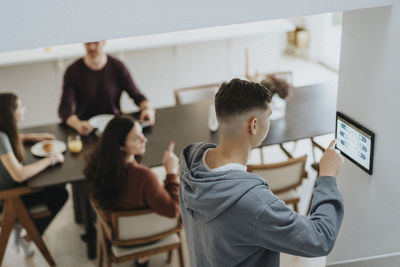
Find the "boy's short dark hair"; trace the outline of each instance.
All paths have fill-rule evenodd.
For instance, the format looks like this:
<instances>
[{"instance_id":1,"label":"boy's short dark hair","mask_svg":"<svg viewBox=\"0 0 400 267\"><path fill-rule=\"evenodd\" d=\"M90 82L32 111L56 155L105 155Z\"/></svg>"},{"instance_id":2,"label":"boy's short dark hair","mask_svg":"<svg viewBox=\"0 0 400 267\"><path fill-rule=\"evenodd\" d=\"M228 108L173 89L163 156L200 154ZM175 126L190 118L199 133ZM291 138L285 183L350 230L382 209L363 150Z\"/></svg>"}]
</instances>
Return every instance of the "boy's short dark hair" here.
<instances>
[{"instance_id":1,"label":"boy's short dark hair","mask_svg":"<svg viewBox=\"0 0 400 267\"><path fill-rule=\"evenodd\" d=\"M226 118L256 109L262 109L267 110L268 107L266 103L271 101L272 95L269 89L265 87L258 83L246 81L236 78L227 83L223 83L216 94L215 99L215 106L217 117L222 119Z\"/></svg>"}]
</instances>

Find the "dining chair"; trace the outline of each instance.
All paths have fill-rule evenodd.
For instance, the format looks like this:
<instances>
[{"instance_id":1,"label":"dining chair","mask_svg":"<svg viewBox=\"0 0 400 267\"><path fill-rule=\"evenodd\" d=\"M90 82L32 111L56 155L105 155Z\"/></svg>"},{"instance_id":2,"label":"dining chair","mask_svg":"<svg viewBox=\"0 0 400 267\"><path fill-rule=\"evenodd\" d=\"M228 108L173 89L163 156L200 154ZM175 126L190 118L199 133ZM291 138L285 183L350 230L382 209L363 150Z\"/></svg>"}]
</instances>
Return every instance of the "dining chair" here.
<instances>
[{"instance_id":1,"label":"dining chair","mask_svg":"<svg viewBox=\"0 0 400 267\"><path fill-rule=\"evenodd\" d=\"M174 90L174 93L176 105L188 104L190 103L197 102L203 100L209 99L213 99L220 86L220 83L210 83L212 84L207 84L189 87L183 88L178 89Z\"/></svg>"},{"instance_id":2,"label":"dining chair","mask_svg":"<svg viewBox=\"0 0 400 267\"><path fill-rule=\"evenodd\" d=\"M136 259L166 252L168 253L167 263L170 263L172 259L172 251L177 249L178 253L180 266L184 266L181 231L182 231L182 223L181 218L170 218L156 214L155 212L149 209L131 211L111 212L111 222L105 219L104 212L91 197L90 202L97 215L96 230L97 228L97 245L98 267L105 266L110 267L112 263L119 263L128 261L132 261Z\"/></svg>"},{"instance_id":3,"label":"dining chair","mask_svg":"<svg viewBox=\"0 0 400 267\"><path fill-rule=\"evenodd\" d=\"M270 164L248 165L248 171L250 172L259 174L263 178L265 179L271 191L279 198L284 201L288 205L293 205L294 211L298 212L298 204L300 200L300 196L297 191L297 189L302 183L303 179L307 177L305 167L307 155L296 158L290 158L289 160L282 162Z\"/></svg>"},{"instance_id":4,"label":"dining chair","mask_svg":"<svg viewBox=\"0 0 400 267\"><path fill-rule=\"evenodd\" d=\"M3 208L1 216L0 248L0 265L1 265L4 255L10 234L15 223L19 223L26 231L28 235L36 245L50 266L55 266L55 262L45 244L32 219L38 219L52 215L51 214L46 205L39 205L27 209L22 201L21 196L35 192L33 190L25 186L0 191L0 201L3 201Z\"/></svg>"}]
</instances>

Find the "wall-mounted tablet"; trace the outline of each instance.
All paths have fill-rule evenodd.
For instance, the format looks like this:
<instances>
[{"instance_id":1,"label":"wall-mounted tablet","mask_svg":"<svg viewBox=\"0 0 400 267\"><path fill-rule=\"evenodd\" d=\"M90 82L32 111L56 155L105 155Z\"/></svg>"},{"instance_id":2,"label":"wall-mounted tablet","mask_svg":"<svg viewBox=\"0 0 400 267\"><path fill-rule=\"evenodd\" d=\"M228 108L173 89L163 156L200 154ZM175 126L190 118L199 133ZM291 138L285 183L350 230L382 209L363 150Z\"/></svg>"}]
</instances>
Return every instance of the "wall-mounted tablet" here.
<instances>
[{"instance_id":1,"label":"wall-mounted tablet","mask_svg":"<svg viewBox=\"0 0 400 267\"><path fill-rule=\"evenodd\" d=\"M340 150L344 156L364 170L368 173L372 175L373 167L374 143L375 136L374 133L348 117L341 112L337 112L336 121L336 128L335 135L337 139L336 148Z\"/></svg>"}]
</instances>

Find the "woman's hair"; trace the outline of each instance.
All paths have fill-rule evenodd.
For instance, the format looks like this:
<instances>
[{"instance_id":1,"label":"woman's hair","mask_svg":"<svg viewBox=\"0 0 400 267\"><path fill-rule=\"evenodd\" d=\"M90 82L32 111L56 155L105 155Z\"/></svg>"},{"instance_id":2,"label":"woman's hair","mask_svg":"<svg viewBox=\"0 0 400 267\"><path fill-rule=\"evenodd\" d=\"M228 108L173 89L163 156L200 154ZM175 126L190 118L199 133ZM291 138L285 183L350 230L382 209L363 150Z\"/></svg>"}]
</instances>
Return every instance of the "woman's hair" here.
<instances>
[{"instance_id":1,"label":"woman's hair","mask_svg":"<svg viewBox=\"0 0 400 267\"><path fill-rule=\"evenodd\" d=\"M135 122L133 118L126 116L117 115L109 122L94 149L87 159L87 165L84 171L86 178L87 188L90 194L98 203L103 209L113 210L120 196L120 194L124 186L127 174L128 165L126 163L126 152L120 148L125 146L125 142L128 134L135 125Z\"/></svg>"},{"instance_id":2,"label":"woman's hair","mask_svg":"<svg viewBox=\"0 0 400 267\"><path fill-rule=\"evenodd\" d=\"M19 134L15 117L15 112L17 108L17 102L18 98L15 94L9 93L0 93L0 131L3 131L7 135L9 139L14 153L18 161L22 162L24 156L24 152Z\"/></svg>"}]
</instances>

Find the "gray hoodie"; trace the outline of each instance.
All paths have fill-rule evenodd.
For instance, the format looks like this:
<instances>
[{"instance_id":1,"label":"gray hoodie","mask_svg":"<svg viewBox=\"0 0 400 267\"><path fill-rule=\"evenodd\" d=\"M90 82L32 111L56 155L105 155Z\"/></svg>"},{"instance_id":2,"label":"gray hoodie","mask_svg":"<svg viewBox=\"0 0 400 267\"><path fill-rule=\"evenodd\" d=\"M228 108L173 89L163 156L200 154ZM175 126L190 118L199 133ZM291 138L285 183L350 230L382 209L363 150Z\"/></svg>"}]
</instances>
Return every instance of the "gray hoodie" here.
<instances>
[{"instance_id":1,"label":"gray hoodie","mask_svg":"<svg viewBox=\"0 0 400 267\"><path fill-rule=\"evenodd\" d=\"M310 218L295 213L273 194L266 183L259 175L238 170L218 171L211 171L203 162L202 157L206 149L216 147L212 144L198 143L186 147L181 154L180 164L180 199L181 211L189 252L191 267L221 267L236 266L257 267L262 266L279 267L279 252L308 257L313 257L327 255L333 248L343 217L343 201L340 193L337 188L335 178L331 177L319 177L314 191Z\"/></svg>"}]
</instances>

